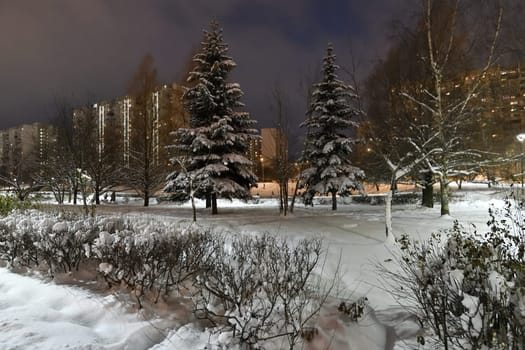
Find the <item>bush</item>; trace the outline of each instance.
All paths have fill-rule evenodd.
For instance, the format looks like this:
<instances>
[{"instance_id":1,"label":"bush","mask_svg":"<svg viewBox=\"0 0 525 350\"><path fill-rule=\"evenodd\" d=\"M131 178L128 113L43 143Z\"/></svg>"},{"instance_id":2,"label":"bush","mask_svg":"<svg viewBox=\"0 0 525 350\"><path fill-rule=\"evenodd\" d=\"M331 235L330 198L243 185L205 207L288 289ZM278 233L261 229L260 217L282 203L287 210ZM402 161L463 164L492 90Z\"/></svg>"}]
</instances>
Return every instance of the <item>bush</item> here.
<instances>
[{"instance_id":1,"label":"bush","mask_svg":"<svg viewBox=\"0 0 525 350\"><path fill-rule=\"evenodd\" d=\"M299 241L296 245L268 234L259 237L234 237L226 244L217 240L209 267L202 269L197 279L198 295L194 298L196 317L209 319L214 325L223 327L231 333L233 338L249 348L254 348L271 339L286 338L291 348L302 338L308 341L308 329L313 331L316 319L322 306L335 284L330 284L323 289L314 271L322 255L322 245L320 240L312 239Z\"/></svg>"},{"instance_id":2,"label":"bush","mask_svg":"<svg viewBox=\"0 0 525 350\"><path fill-rule=\"evenodd\" d=\"M216 234L197 226L185 229L174 227L167 223L137 219L121 219L110 217L85 218L42 213L32 209L26 212L15 212L0 220L0 260L6 261L11 268L23 267L48 271L52 275L58 272L69 272L82 268L94 270L93 266L98 266L97 272L107 281L109 287L122 286L131 289L141 307L145 297L157 303L161 295L179 292L193 300L195 317L209 320L219 331L231 334L231 341L253 349L275 339L286 339L292 349L301 340L307 342L317 336L316 321L323 306L335 287L336 276L326 283L315 273L322 255L321 240L307 239L293 243L270 235L256 236L231 235L227 236ZM342 302L338 310L355 321L361 316L364 304Z\"/></svg>"},{"instance_id":3,"label":"bush","mask_svg":"<svg viewBox=\"0 0 525 350\"><path fill-rule=\"evenodd\" d=\"M525 229L524 222L521 215L522 203L508 197L504 210L491 209L489 213L488 230L485 234L478 234L475 229L469 230L456 223L451 230L433 234L431 239L425 242L413 241L404 236L398 241L401 251L397 258L402 270L386 269L384 265L380 268L385 275L385 282L392 288L394 296L413 311L427 334L426 342L431 341L445 348L474 349L519 349L525 342ZM420 337L419 342L424 343L426 338Z\"/></svg>"},{"instance_id":4,"label":"bush","mask_svg":"<svg viewBox=\"0 0 525 350\"><path fill-rule=\"evenodd\" d=\"M17 218L0 219L0 259L6 261L10 267L30 267L37 266L39 261L38 249L35 244L35 238L32 233L31 227L31 222L22 217L14 215Z\"/></svg>"},{"instance_id":5,"label":"bush","mask_svg":"<svg viewBox=\"0 0 525 350\"><path fill-rule=\"evenodd\" d=\"M83 219L69 220L56 215L45 214L35 210L21 212L15 212L4 218L0 219L0 259L7 261L10 267L45 268L52 274L59 272L70 272L78 269L81 263L87 260L86 251L100 230L104 228L105 221L101 219L97 222L92 219Z\"/></svg>"},{"instance_id":6,"label":"bush","mask_svg":"<svg viewBox=\"0 0 525 350\"><path fill-rule=\"evenodd\" d=\"M15 197L9 196L0 196L0 216L5 216L15 210L26 210L34 207L34 205L31 201L27 200L26 201L22 201Z\"/></svg>"},{"instance_id":7,"label":"bush","mask_svg":"<svg viewBox=\"0 0 525 350\"><path fill-rule=\"evenodd\" d=\"M157 227L139 231L132 225L128 223L124 229L118 230L113 233L102 231L94 241L91 248L94 256L100 261L99 270L109 284L124 284L133 289L138 301L149 291L155 292L155 302L157 302L162 292L166 295L186 281L190 279L205 265L210 252L212 237L208 232L189 231L184 234L166 231Z\"/></svg>"}]
</instances>

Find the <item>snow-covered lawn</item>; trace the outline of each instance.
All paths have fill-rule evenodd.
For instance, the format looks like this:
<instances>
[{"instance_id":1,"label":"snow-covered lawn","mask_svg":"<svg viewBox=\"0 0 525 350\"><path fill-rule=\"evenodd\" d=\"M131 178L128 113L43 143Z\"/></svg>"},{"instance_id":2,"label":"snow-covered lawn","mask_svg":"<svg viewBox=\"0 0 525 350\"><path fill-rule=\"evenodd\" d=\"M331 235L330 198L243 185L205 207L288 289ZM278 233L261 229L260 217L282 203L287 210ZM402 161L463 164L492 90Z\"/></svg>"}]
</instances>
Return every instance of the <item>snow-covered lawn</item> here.
<instances>
[{"instance_id":1,"label":"snow-covered lawn","mask_svg":"<svg viewBox=\"0 0 525 350\"><path fill-rule=\"evenodd\" d=\"M68 349L147 349L160 342L164 338L158 330L167 321L155 320L148 322L142 320L139 314L127 312L124 304L112 295L105 296L94 294L80 288L43 282L37 279L11 273L0 267L0 349L34 349L45 350Z\"/></svg>"},{"instance_id":2,"label":"snow-covered lawn","mask_svg":"<svg viewBox=\"0 0 525 350\"><path fill-rule=\"evenodd\" d=\"M347 291L342 297L367 297L370 304L369 312L356 324L345 321L330 310L337 305L330 305L323 311L322 332L332 343L331 349L393 349L397 338L396 349L405 349L402 338L414 336L417 326L380 285L380 278L374 264L388 260L391 256L391 246L385 242L384 206L360 204L341 205L336 213L327 206L317 206L313 208L296 207L295 214L280 218L274 200L267 199L255 204L219 202L219 216L211 216L201 207L198 213L198 224L231 234L255 234L266 232L284 236L292 240L308 237L322 237L327 255L322 272L329 276L339 268ZM221 341L221 336L201 331L191 324L179 327L186 320L176 320L165 314L144 318L119 297L94 293L83 288L46 282L31 277L21 276L0 268L0 349L205 349L217 349ZM451 227L455 218L466 224L472 223L484 231L490 202L500 207L504 194L500 189L464 191L459 199L451 204L452 217L439 217L439 207L428 209L415 204L394 206L393 227L396 234L406 233L415 238L424 239L437 230ZM181 206L162 204L145 209L138 206L101 206L99 212L124 212L128 215L191 225L191 209L186 205Z\"/></svg>"}]
</instances>

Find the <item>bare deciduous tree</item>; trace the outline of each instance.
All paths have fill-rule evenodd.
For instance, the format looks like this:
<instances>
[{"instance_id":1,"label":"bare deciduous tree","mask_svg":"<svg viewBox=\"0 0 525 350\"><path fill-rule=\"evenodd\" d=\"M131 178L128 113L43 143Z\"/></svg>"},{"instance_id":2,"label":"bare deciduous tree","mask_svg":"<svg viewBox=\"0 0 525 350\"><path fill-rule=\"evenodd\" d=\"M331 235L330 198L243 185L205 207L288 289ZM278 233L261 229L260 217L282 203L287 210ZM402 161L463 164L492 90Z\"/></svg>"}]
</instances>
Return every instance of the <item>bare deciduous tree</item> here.
<instances>
[{"instance_id":1,"label":"bare deciduous tree","mask_svg":"<svg viewBox=\"0 0 525 350\"><path fill-rule=\"evenodd\" d=\"M129 93L134 101L132 108L132 133L129 153L130 159L126 177L128 184L142 196L144 201L144 206L148 206L150 197L161 188L167 174L167 160L160 159L159 128L160 114L159 103L157 75L153 59L150 55L146 55L142 61L130 84Z\"/></svg>"},{"instance_id":2,"label":"bare deciduous tree","mask_svg":"<svg viewBox=\"0 0 525 350\"><path fill-rule=\"evenodd\" d=\"M423 61L429 71L430 79L430 84L421 88L418 95L405 92L400 92L403 96L423 110L429 115L433 141L431 145L440 151L433 152L433 156L425 159L429 170L437 176L440 186L441 214L447 216L450 212L449 207L448 188L451 172L473 163L473 158L478 157L480 153L475 150L466 148L464 140L467 130L475 121L472 115L472 103L479 89L484 75L495 62L495 55L496 45L499 35L503 10L500 3L497 8L492 39L489 43L485 62L478 72L469 77L469 81L463 81L461 85L454 85L453 74L463 67L459 66L457 56L461 54L463 43L458 31L461 12L460 1L456 0L444 5L432 0L425 0L423 4L423 20L426 39L427 51ZM423 149L420 143L419 148Z\"/></svg>"},{"instance_id":3,"label":"bare deciduous tree","mask_svg":"<svg viewBox=\"0 0 525 350\"><path fill-rule=\"evenodd\" d=\"M275 111L275 131L274 135L275 143L275 157L269 161L273 164L279 188L279 209L281 214L285 216L288 214L289 206L289 200L288 196L289 190L289 183L293 170L293 166L289 160L289 154L288 143L290 135L289 128L289 115L288 98L280 86L276 85L272 92L273 102L273 107Z\"/></svg>"}]
</instances>

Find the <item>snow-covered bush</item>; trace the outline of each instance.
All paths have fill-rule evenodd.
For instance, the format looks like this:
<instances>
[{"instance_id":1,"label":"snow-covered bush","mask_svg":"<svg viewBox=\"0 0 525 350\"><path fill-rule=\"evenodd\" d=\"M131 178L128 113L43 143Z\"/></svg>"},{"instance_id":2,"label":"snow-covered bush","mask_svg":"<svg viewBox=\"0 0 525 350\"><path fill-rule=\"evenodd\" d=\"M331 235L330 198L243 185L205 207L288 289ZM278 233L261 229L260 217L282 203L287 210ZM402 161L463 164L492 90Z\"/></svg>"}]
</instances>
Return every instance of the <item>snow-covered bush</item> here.
<instances>
[{"instance_id":1,"label":"snow-covered bush","mask_svg":"<svg viewBox=\"0 0 525 350\"><path fill-rule=\"evenodd\" d=\"M227 244L217 241L212 260L208 268L202 270L197 279L198 294L195 298L196 317L209 319L218 327L223 327L223 331L231 332L233 338L250 348L259 348L263 342L278 338L286 338L292 348L308 329L312 329L321 307L331 290L322 290L314 273L322 252L321 240L302 240L296 245L270 235L264 235L260 237L232 237Z\"/></svg>"},{"instance_id":2,"label":"snow-covered bush","mask_svg":"<svg viewBox=\"0 0 525 350\"><path fill-rule=\"evenodd\" d=\"M78 268L82 262L87 259L86 251L100 230L106 227L109 222L113 222L119 219L110 220L103 218L98 220L82 218L73 219L54 214L47 214L35 210L16 212L0 220L0 259L8 262L10 266L15 267L21 266L47 268L50 273L61 272L69 272Z\"/></svg>"},{"instance_id":3,"label":"snow-covered bush","mask_svg":"<svg viewBox=\"0 0 525 350\"><path fill-rule=\"evenodd\" d=\"M123 284L133 289L138 300L148 291L155 292L155 302L163 292L167 294L193 276L205 264L210 253L210 243L213 237L208 232L190 231L183 234L162 226L151 223L139 230L135 222L129 222L124 229L110 233L102 230L92 246L92 253L100 261L99 270L110 284Z\"/></svg>"},{"instance_id":4,"label":"snow-covered bush","mask_svg":"<svg viewBox=\"0 0 525 350\"><path fill-rule=\"evenodd\" d=\"M300 342L310 342L320 333L316 324L322 308L334 290L336 278L322 279L319 263L322 256L322 242L316 238L292 242L269 235L255 236L215 234L208 229L193 225L189 228L178 227L166 222L136 218L121 219L101 216L93 218L65 216L34 211L14 212L0 220L0 259L6 261L13 267L22 266L49 272L52 276L59 272L69 272L79 268L101 274L110 286L125 287L134 292L140 307L145 298L157 302L161 295L169 295L175 291L192 298L196 317L209 320L221 335L222 343L255 349L274 341L287 342L291 349ZM355 321L361 316L363 305L342 302L338 311Z\"/></svg>"},{"instance_id":5,"label":"snow-covered bush","mask_svg":"<svg viewBox=\"0 0 525 350\"><path fill-rule=\"evenodd\" d=\"M111 217L99 216L95 218L45 213L34 211L17 212L0 219L0 260L6 261L11 267L37 268L48 271L52 275L58 272L69 272L79 269L80 265L90 262L99 267L99 271L110 284L124 285L133 289L139 302L146 291L155 291L155 301L163 293L167 294L187 280L192 278L207 262L211 253L214 236L206 230L198 229L183 230L179 228L174 228L165 223L137 218L122 219Z\"/></svg>"},{"instance_id":6,"label":"snow-covered bush","mask_svg":"<svg viewBox=\"0 0 525 350\"><path fill-rule=\"evenodd\" d=\"M33 233L35 240L34 244L38 250L40 258L46 263L51 272L68 272L79 269L80 264L87 258L83 247L92 241L96 233L96 228L87 220L72 222L62 221L54 222L49 219L45 219L35 229Z\"/></svg>"},{"instance_id":7,"label":"snow-covered bush","mask_svg":"<svg viewBox=\"0 0 525 350\"><path fill-rule=\"evenodd\" d=\"M15 218L9 217L0 219L0 260L6 261L10 267L30 267L38 265L39 258L37 249L34 243L34 239L31 228L31 221L23 218L16 214L14 214Z\"/></svg>"},{"instance_id":8,"label":"snow-covered bush","mask_svg":"<svg viewBox=\"0 0 525 350\"><path fill-rule=\"evenodd\" d=\"M508 198L506 207L502 210L490 209L489 232L479 235L474 228L469 230L456 223L452 229L441 233L433 234L431 239L425 242L412 241L405 236L398 241L401 251L398 260L402 270L389 269L382 265L382 271L386 274L385 279L399 301L412 308L427 335L419 338L420 343L431 341L438 343L446 349L454 348L465 349L519 349L525 342L525 248L525 223L522 216L522 204Z\"/></svg>"}]
</instances>

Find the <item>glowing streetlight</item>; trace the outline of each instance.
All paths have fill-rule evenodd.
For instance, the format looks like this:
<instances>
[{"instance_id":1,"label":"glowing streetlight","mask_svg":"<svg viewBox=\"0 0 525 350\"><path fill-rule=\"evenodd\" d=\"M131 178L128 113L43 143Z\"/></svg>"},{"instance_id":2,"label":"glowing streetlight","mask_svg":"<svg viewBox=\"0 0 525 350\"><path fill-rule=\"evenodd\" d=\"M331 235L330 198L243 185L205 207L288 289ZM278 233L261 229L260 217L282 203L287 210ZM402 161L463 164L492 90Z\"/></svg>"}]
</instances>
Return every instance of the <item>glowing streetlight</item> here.
<instances>
[{"instance_id":1,"label":"glowing streetlight","mask_svg":"<svg viewBox=\"0 0 525 350\"><path fill-rule=\"evenodd\" d=\"M524 160L523 158L524 154L524 149L525 133L521 133L517 135L516 136L517 141L521 143L521 153L520 157L521 171L521 186L523 189L524 184L523 167Z\"/></svg>"},{"instance_id":2,"label":"glowing streetlight","mask_svg":"<svg viewBox=\"0 0 525 350\"><path fill-rule=\"evenodd\" d=\"M264 158L262 157L260 157L261 166L262 182L264 182Z\"/></svg>"}]
</instances>

